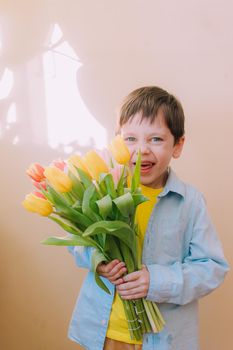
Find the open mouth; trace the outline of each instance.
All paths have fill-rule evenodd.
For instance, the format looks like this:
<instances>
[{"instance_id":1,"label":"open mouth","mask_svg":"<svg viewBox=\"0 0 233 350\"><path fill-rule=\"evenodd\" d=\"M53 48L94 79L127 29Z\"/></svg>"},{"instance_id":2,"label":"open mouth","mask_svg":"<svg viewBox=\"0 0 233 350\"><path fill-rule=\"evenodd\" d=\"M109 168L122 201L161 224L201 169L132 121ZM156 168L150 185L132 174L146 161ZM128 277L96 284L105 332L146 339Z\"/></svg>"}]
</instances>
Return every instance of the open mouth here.
<instances>
[{"instance_id":1,"label":"open mouth","mask_svg":"<svg viewBox=\"0 0 233 350\"><path fill-rule=\"evenodd\" d=\"M141 173L146 173L150 171L153 167L155 164L154 162L146 161L145 162L141 162ZM135 166L136 164L136 162L132 164Z\"/></svg>"}]
</instances>

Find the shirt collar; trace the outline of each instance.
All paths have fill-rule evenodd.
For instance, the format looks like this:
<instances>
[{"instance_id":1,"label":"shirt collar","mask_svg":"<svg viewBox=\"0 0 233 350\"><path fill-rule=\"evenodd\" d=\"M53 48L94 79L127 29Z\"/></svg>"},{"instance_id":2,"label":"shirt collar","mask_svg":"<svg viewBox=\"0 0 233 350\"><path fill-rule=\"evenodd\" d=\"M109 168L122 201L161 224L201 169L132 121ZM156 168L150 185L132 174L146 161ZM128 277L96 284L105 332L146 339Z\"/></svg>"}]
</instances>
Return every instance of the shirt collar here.
<instances>
[{"instance_id":1,"label":"shirt collar","mask_svg":"<svg viewBox=\"0 0 233 350\"><path fill-rule=\"evenodd\" d=\"M177 177L174 171L170 168L169 169L169 173L168 178L163 190L158 196L158 198L164 197L165 196L170 192L176 193L181 196L184 197L185 197L185 186L183 182Z\"/></svg>"}]
</instances>

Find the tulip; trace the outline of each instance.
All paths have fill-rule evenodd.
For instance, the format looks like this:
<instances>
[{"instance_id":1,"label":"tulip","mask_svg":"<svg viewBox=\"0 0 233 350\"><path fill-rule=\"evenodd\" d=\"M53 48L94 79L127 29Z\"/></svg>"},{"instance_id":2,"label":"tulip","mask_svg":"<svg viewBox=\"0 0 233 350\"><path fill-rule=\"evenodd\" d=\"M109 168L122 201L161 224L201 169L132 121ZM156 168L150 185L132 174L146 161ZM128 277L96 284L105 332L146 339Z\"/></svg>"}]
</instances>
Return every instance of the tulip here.
<instances>
[{"instance_id":1,"label":"tulip","mask_svg":"<svg viewBox=\"0 0 233 350\"><path fill-rule=\"evenodd\" d=\"M32 181L33 185L38 189L41 190L42 189L46 190L46 182L44 181L39 182L35 181Z\"/></svg>"},{"instance_id":2,"label":"tulip","mask_svg":"<svg viewBox=\"0 0 233 350\"><path fill-rule=\"evenodd\" d=\"M47 200L43 198L37 197L39 196L32 193L31 193L27 195L22 203L23 207L27 210L31 212L37 213L42 216L47 216L49 215L53 212L53 208L50 202Z\"/></svg>"},{"instance_id":3,"label":"tulip","mask_svg":"<svg viewBox=\"0 0 233 350\"><path fill-rule=\"evenodd\" d=\"M40 192L36 191L33 191L33 194L38 197L41 198L46 199L44 195Z\"/></svg>"},{"instance_id":4,"label":"tulip","mask_svg":"<svg viewBox=\"0 0 233 350\"><path fill-rule=\"evenodd\" d=\"M85 154L84 159L85 164L88 169L89 173L91 174L92 178L98 181L99 179L99 175L102 173L108 173L109 171L109 169L107 165L103 159L94 151L90 151Z\"/></svg>"},{"instance_id":5,"label":"tulip","mask_svg":"<svg viewBox=\"0 0 233 350\"><path fill-rule=\"evenodd\" d=\"M110 172L112 175L115 187L117 187L117 185L121 177L123 169L123 166L121 165L115 165L113 169L112 167L110 170Z\"/></svg>"},{"instance_id":6,"label":"tulip","mask_svg":"<svg viewBox=\"0 0 233 350\"><path fill-rule=\"evenodd\" d=\"M66 166L66 162L62 160L55 160L52 162L52 166L54 166L61 170L61 171L65 171L64 170Z\"/></svg>"},{"instance_id":7,"label":"tulip","mask_svg":"<svg viewBox=\"0 0 233 350\"><path fill-rule=\"evenodd\" d=\"M49 182L52 187L57 191L63 193L71 191L72 187L72 182L68 175L56 167L54 166L49 167L45 168L44 174L46 178Z\"/></svg>"},{"instance_id":8,"label":"tulip","mask_svg":"<svg viewBox=\"0 0 233 350\"><path fill-rule=\"evenodd\" d=\"M38 163L32 163L26 171L27 175L28 175L35 181L39 182L45 179L44 172L44 168Z\"/></svg>"},{"instance_id":9,"label":"tulip","mask_svg":"<svg viewBox=\"0 0 233 350\"><path fill-rule=\"evenodd\" d=\"M109 148L112 154L116 161L120 164L125 165L129 162L130 158L130 153L128 148L125 143L123 139L120 135L117 135L111 142L109 146Z\"/></svg>"},{"instance_id":10,"label":"tulip","mask_svg":"<svg viewBox=\"0 0 233 350\"><path fill-rule=\"evenodd\" d=\"M68 166L70 171L76 176L77 176L77 171L75 167L79 168L85 172L91 179L91 176L87 167L82 157L78 155L73 155L68 158Z\"/></svg>"}]
</instances>

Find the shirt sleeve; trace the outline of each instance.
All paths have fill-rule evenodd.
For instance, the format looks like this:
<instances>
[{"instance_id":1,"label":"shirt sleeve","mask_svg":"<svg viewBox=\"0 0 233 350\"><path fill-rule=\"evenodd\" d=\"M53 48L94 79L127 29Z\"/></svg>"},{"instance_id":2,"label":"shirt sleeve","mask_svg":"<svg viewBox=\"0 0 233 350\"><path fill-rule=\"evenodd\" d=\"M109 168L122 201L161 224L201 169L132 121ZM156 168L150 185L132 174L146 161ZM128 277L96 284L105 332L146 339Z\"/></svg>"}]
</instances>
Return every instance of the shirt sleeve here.
<instances>
[{"instance_id":1,"label":"shirt sleeve","mask_svg":"<svg viewBox=\"0 0 233 350\"><path fill-rule=\"evenodd\" d=\"M160 303L164 302L182 305L186 304L206 295L218 287L223 282L225 275L229 268L228 264L224 257L221 245L208 213L203 195L198 194L198 203L195 212L192 237L189 243L189 254L184 258L182 262L176 262L170 265L165 265L155 264L147 265L150 275L150 284L147 299Z\"/></svg>"},{"instance_id":2,"label":"shirt sleeve","mask_svg":"<svg viewBox=\"0 0 233 350\"><path fill-rule=\"evenodd\" d=\"M91 259L94 248L92 247L74 246L70 246L69 245L68 250L74 257L76 265L82 268L85 268L91 270Z\"/></svg>"}]
</instances>

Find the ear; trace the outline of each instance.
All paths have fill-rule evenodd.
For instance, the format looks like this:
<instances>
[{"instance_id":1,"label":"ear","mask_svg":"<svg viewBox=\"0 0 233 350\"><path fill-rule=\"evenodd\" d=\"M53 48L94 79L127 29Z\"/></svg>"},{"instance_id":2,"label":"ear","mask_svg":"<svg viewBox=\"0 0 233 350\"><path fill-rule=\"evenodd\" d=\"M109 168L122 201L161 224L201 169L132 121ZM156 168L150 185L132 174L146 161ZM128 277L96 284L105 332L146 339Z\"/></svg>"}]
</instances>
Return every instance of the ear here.
<instances>
[{"instance_id":1,"label":"ear","mask_svg":"<svg viewBox=\"0 0 233 350\"><path fill-rule=\"evenodd\" d=\"M175 159L180 157L183 147L185 139L185 138L183 135L177 142L174 146L173 150L173 154L172 155L174 159L175 157Z\"/></svg>"}]
</instances>

